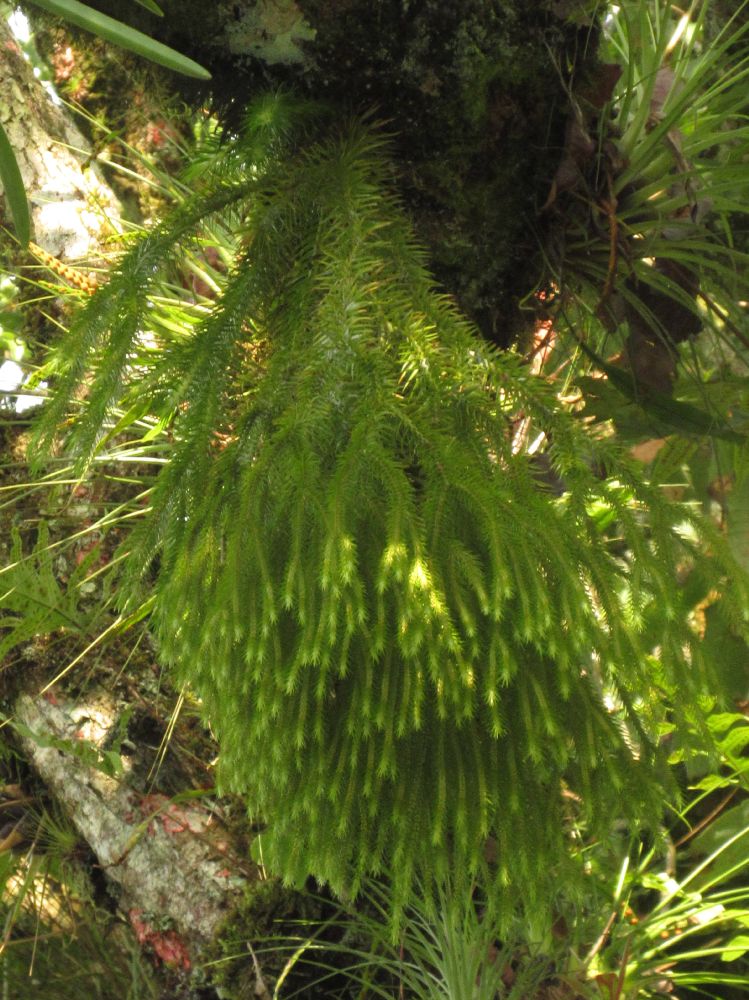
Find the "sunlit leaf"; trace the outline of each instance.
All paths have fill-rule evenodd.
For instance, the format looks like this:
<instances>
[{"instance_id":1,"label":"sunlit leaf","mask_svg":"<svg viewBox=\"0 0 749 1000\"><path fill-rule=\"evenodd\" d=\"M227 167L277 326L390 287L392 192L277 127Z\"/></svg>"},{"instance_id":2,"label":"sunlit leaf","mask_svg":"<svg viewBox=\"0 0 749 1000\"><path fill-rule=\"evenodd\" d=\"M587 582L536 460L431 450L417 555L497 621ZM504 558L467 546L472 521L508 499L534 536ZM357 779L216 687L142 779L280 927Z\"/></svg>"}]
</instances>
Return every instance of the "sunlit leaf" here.
<instances>
[{"instance_id":1,"label":"sunlit leaf","mask_svg":"<svg viewBox=\"0 0 749 1000\"><path fill-rule=\"evenodd\" d=\"M164 13L160 6L153 0L135 0L133 1L157 16L163 17Z\"/></svg>"},{"instance_id":2,"label":"sunlit leaf","mask_svg":"<svg viewBox=\"0 0 749 1000\"><path fill-rule=\"evenodd\" d=\"M21 244L25 246L30 238L30 218L27 198L23 182L13 150L2 125L0 125L0 177L9 209L15 226L17 236Z\"/></svg>"},{"instance_id":3,"label":"sunlit leaf","mask_svg":"<svg viewBox=\"0 0 749 1000\"><path fill-rule=\"evenodd\" d=\"M153 62L184 75L205 80L210 79L211 75L204 67L173 49L126 25L75 0L30 0L33 4L57 16L118 46L134 52Z\"/></svg>"},{"instance_id":4,"label":"sunlit leaf","mask_svg":"<svg viewBox=\"0 0 749 1000\"><path fill-rule=\"evenodd\" d=\"M744 955L749 949L749 936L745 935L738 935L730 941L720 955L721 961L727 962L736 960Z\"/></svg>"}]
</instances>

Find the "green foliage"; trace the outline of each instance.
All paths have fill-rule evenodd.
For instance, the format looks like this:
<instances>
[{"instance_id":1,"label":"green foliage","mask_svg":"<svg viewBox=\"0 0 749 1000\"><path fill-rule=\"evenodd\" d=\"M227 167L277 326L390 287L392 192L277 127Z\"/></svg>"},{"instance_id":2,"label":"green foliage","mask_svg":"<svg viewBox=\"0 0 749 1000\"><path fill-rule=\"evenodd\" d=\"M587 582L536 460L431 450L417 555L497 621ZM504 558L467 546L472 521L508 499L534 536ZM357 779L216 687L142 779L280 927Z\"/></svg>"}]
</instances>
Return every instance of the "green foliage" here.
<instances>
[{"instance_id":1,"label":"green foliage","mask_svg":"<svg viewBox=\"0 0 749 1000\"><path fill-rule=\"evenodd\" d=\"M84 581L90 568L91 559L84 560L74 571L68 586L62 586L54 570L55 549L49 545L49 528L45 521L40 523L36 545L32 553L24 556L21 533L13 528L10 561L0 570L0 626L4 631L0 641L0 659L12 649L40 635L48 634L58 629L80 632L85 628L86 617L79 608L81 596L78 586Z\"/></svg>"},{"instance_id":2,"label":"green foliage","mask_svg":"<svg viewBox=\"0 0 749 1000\"><path fill-rule=\"evenodd\" d=\"M663 394L686 395L690 385L719 381L728 364L746 364L748 342L743 301L747 299L746 249L735 234L746 227L747 206L742 180L749 144L745 110L749 49L744 4L710 36L707 4L694 4L686 11L673 5L643 0L614 6L605 18L598 73L589 81L575 85L570 96L573 107L564 154L549 201L552 235L548 277L556 290L555 328L569 330L578 341L585 339L604 357L620 350L618 383L609 369L604 387L583 383L583 392L592 397L591 413L614 420L618 430L641 437L680 431L700 415L680 412L664 401ZM704 424L723 427L726 411L719 394L705 389L697 397Z\"/></svg>"},{"instance_id":3,"label":"green foliage","mask_svg":"<svg viewBox=\"0 0 749 1000\"><path fill-rule=\"evenodd\" d=\"M81 480L68 478L69 469L58 464L50 474L27 483L14 481L13 470L5 470L11 481L4 486L0 511L4 514L10 543L5 552L5 564L0 569L0 656L9 672L15 664L11 653L58 664L54 684L93 650L137 624L148 612L147 603L124 616L113 615L120 559L111 557L108 553L133 518L140 515L147 489L119 503L110 499L116 491L123 492L123 485L143 487L149 463L158 463L158 445L148 441L135 452L141 470L137 480L126 480L121 471L133 457L134 446L111 447L98 457L116 471L96 475L92 493L99 489L111 496L100 507L93 496L79 496L69 503L69 489L81 488ZM33 545L27 525L37 523ZM145 425L145 436L154 431L153 422ZM72 659L60 660L77 647L78 651ZM58 645L54 657L47 656L53 644ZM8 675L11 685L18 678Z\"/></svg>"},{"instance_id":4,"label":"green foliage","mask_svg":"<svg viewBox=\"0 0 749 1000\"><path fill-rule=\"evenodd\" d=\"M201 968L219 994L227 1000L241 1000L254 980L256 990L261 980L281 995L291 995L311 1000L328 994L320 986L319 963L344 964L337 959L338 947L334 939L348 936L347 925L341 925L341 933L327 934L328 929L337 929L340 906L321 896L283 886L280 879L271 877L245 884L242 895L229 912L221 930L203 958ZM301 948L299 934L311 935L315 942L312 968L309 962L309 945ZM252 951L248 950L247 942L252 942Z\"/></svg>"},{"instance_id":5,"label":"green foliage","mask_svg":"<svg viewBox=\"0 0 749 1000\"><path fill-rule=\"evenodd\" d=\"M29 0L32 4L116 45L133 52L172 71L203 80L210 79L210 73L197 63L173 49L77 0ZM156 5L138 0L151 11Z\"/></svg>"},{"instance_id":6,"label":"green foliage","mask_svg":"<svg viewBox=\"0 0 749 1000\"><path fill-rule=\"evenodd\" d=\"M54 819L45 814L39 832L40 844L36 855L30 851L19 857L4 851L0 865L0 878L5 890L3 951L0 972L9 996L23 997L32 996L41 1000L68 1000L81 994L100 1000L159 1000L165 995L149 962L126 927L105 908L94 902L93 888L79 876L75 883L72 862L61 861L62 837L71 838L70 829L56 828Z\"/></svg>"},{"instance_id":7,"label":"green foliage","mask_svg":"<svg viewBox=\"0 0 749 1000\"><path fill-rule=\"evenodd\" d=\"M2 807L4 848L0 855L2 950L0 973L6 995L16 997L32 996L41 1000L67 1000L82 993L98 1000L155 1000L163 995L148 961L143 958L133 934L107 908L96 901L96 891L84 866L88 858L72 822L52 805L46 806L13 783L3 786Z\"/></svg>"},{"instance_id":8,"label":"green foliage","mask_svg":"<svg viewBox=\"0 0 749 1000\"><path fill-rule=\"evenodd\" d=\"M30 215L22 177L11 146L4 128L0 124L0 182L11 213L19 242L24 246L28 243L30 236Z\"/></svg>"},{"instance_id":9,"label":"green foliage","mask_svg":"<svg viewBox=\"0 0 749 1000\"><path fill-rule=\"evenodd\" d=\"M119 777L123 771L119 742L113 749L101 750L93 743L84 739L72 739L57 737L34 731L21 722L10 719L3 719L4 723L21 736L33 742L38 746L46 748L52 748L70 755L77 761L87 767L97 770L110 777Z\"/></svg>"},{"instance_id":10,"label":"green foliage","mask_svg":"<svg viewBox=\"0 0 749 1000\"><path fill-rule=\"evenodd\" d=\"M537 953L529 954L526 942L514 937L500 945L496 927L486 907L476 900L476 887L457 882L428 889L418 885L406 912L396 943L391 934L392 897L387 884L369 883L362 892L358 906L346 908L345 918L316 925L308 936L276 941L276 951L292 953L281 976L276 981L273 998L298 996L301 991L290 991L286 980L297 965L308 966L315 975L312 985L316 996L333 994L329 987L343 977L349 985L336 996L369 996L391 1000L406 996L415 1000L523 1000L553 992L556 980L550 959ZM320 940L321 932L339 926L344 932L344 940L337 944Z\"/></svg>"},{"instance_id":11,"label":"green foliage","mask_svg":"<svg viewBox=\"0 0 749 1000\"><path fill-rule=\"evenodd\" d=\"M588 972L617 977L624 997L656 997L681 989L697 990L701 996L733 997L749 987L749 966L745 957L749 949L749 901L747 839L749 832L746 793L748 764L742 753L749 742L749 725L745 717L734 713L718 713L709 719L710 729L714 732L723 766L719 774L715 767L696 785L682 816L689 830L673 845L661 843L651 850L642 850L632 866L624 865L614 896L614 907L619 916L599 957L592 952Z\"/></svg>"},{"instance_id":12,"label":"green foliage","mask_svg":"<svg viewBox=\"0 0 749 1000\"><path fill-rule=\"evenodd\" d=\"M43 450L52 447L85 383L86 402L76 409L67 445L84 469L119 413L152 413L171 424L174 447L155 484L148 516L127 544L128 595L135 602L154 576L154 625L162 655L197 692L220 742L222 785L245 794L250 812L268 819L263 858L292 882L312 873L341 893L356 890L367 873L392 870L395 911L410 899L415 879L482 872L508 917L517 893L539 920L555 894L580 872L568 858L569 829L578 819L604 830L614 812L632 822L658 816L668 775L658 739L665 712L680 732L700 728L700 703L711 677L673 574L697 560L717 594L732 577L725 605L740 628L748 587L719 536L688 506L667 501L620 446L594 435L559 402L554 386L483 342L435 287L396 195L384 136L361 121L332 126L319 108L301 107L283 95L260 100L249 109L245 132L217 152L196 182L200 190L124 255L107 284L75 319L57 355L58 385L35 436ZM159 350L149 345L150 295L160 272L196 243L205 221L218 214L236 220L244 246L210 315ZM566 487L559 498L541 486L523 440L545 440L546 458ZM701 557L696 537L709 539L713 557Z\"/></svg>"}]
</instances>

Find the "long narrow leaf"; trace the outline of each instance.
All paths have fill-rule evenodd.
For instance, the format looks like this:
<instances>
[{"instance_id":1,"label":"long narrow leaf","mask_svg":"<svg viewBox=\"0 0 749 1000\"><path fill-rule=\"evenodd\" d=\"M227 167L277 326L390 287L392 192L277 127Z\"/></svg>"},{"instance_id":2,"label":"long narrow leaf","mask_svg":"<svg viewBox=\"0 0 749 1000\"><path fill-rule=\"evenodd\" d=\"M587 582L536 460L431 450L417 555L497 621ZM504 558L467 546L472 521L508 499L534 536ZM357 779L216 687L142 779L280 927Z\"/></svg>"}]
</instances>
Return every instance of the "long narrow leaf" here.
<instances>
[{"instance_id":1,"label":"long narrow leaf","mask_svg":"<svg viewBox=\"0 0 749 1000\"><path fill-rule=\"evenodd\" d=\"M12 147L1 124L0 127L0 178L19 241L24 246L28 244L30 237L30 218L27 198L22 178Z\"/></svg>"},{"instance_id":2,"label":"long narrow leaf","mask_svg":"<svg viewBox=\"0 0 749 1000\"><path fill-rule=\"evenodd\" d=\"M153 0L135 0L135 2L157 16L163 17L164 13L160 6Z\"/></svg>"},{"instance_id":3,"label":"long narrow leaf","mask_svg":"<svg viewBox=\"0 0 749 1000\"><path fill-rule=\"evenodd\" d=\"M210 79L211 74L202 66L171 48L130 27L75 0L30 0L33 4L57 16L116 45L136 53L151 61L184 75L205 80Z\"/></svg>"}]
</instances>

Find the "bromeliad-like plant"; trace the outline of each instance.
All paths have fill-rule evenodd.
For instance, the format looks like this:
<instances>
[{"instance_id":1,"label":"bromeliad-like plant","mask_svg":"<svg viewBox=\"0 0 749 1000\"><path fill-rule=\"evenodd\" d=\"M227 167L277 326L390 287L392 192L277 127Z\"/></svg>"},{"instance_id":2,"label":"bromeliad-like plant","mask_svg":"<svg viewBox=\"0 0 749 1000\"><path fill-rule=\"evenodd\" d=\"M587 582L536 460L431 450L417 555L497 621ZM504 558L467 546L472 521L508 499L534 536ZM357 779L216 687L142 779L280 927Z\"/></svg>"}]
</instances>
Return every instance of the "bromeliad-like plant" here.
<instances>
[{"instance_id":1,"label":"bromeliad-like plant","mask_svg":"<svg viewBox=\"0 0 749 1000\"><path fill-rule=\"evenodd\" d=\"M407 996L416 1000L525 1000L563 995L567 992L555 974L553 960L518 935L498 944L495 925L476 899L476 886L455 884L416 887L406 911L396 943L392 937L392 901L387 885L374 882L365 885L356 906L350 905L339 917L311 929L307 923L294 937L273 939L258 950L260 956L291 953L274 987L274 1000L299 996L301 991L291 992L286 982L297 967L305 969L315 996L326 995L325 986L342 977L349 982L350 990L336 995L369 996L390 1000ZM319 940L323 932L340 926L345 939L339 944Z\"/></svg>"},{"instance_id":2,"label":"bromeliad-like plant","mask_svg":"<svg viewBox=\"0 0 749 1000\"><path fill-rule=\"evenodd\" d=\"M573 85L565 149L545 208L550 221L549 280L557 292L556 328L570 327L578 340L585 325L589 344L605 355L622 350L618 362L628 377L608 380L598 394L610 410L623 408L622 396L642 406L656 435L677 426L689 432L689 414L662 397L683 394L686 385L704 380L704 365L695 354L695 338L713 341L712 354L728 364L737 355L745 365L748 345L742 302L746 299L747 248L732 230L745 230L746 202L742 195L749 138L746 122L746 83L749 67L747 4L739 3L733 15L716 31L709 18L710 4L693 2L684 9L657 0L613 5L605 21L600 64L590 78ZM712 402L712 422L719 425L721 408ZM688 372L689 379L676 380L680 372Z\"/></svg>"},{"instance_id":3,"label":"bromeliad-like plant","mask_svg":"<svg viewBox=\"0 0 749 1000\"><path fill-rule=\"evenodd\" d=\"M395 907L407 901L416 878L482 871L509 911L518 896L532 909L551 899L570 873L565 832L577 818L604 829L614 813L635 822L657 814L667 776L657 728L667 707L670 726L699 727L699 705L710 676L674 574L698 561L708 585L720 593L728 573L737 616L748 589L718 537L686 506L668 501L644 481L639 466L609 439L594 436L516 356L487 346L434 285L394 190L385 138L362 121L333 125L323 112L280 95L259 100L249 109L244 133L214 152L192 198L135 243L73 323L57 354L58 379L35 436L43 456L69 420L66 445L84 470L119 413L156 415L171 426L173 454L158 476L147 517L128 542L126 600L153 586L153 624L162 656L199 695L221 746L222 786L245 794L250 812L267 820L263 860L292 881L313 874L339 891L355 890L368 872L393 871ZM149 329L150 291L158 275L199 239L206 218L234 219L244 246L214 308L196 328L156 345ZM561 496L543 486L521 441L535 441L564 484ZM701 556L696 537L709 537L713 557Z\"/></svg>"},{"instance_id":4,"label":"bromeliad-like plant","mask_svg":"<svg viewBox=\"0 0 749 1000\"><path fill-rule=\"evenodd\" d=\"M745 716L734 713L717 713L707 721L716 739L722 767L714 768L690 790L688 807L678 818L688 826L678 839L667 838L645 850L642 841L614 851L622 863L617 876L611 870L601 883L610 885L613 905L604 929L582 964L586 974L622 1000L679 995L739 996L749 988L749 934L749 888L746 875L749 862L746 847L749 830L746 791L748 763L744 753L749 740L749 725ZM603 859L593 857L591 867L594 871ZM591 854L598 854L602 845L596 845Z\"/></svg>"}]
</instances>

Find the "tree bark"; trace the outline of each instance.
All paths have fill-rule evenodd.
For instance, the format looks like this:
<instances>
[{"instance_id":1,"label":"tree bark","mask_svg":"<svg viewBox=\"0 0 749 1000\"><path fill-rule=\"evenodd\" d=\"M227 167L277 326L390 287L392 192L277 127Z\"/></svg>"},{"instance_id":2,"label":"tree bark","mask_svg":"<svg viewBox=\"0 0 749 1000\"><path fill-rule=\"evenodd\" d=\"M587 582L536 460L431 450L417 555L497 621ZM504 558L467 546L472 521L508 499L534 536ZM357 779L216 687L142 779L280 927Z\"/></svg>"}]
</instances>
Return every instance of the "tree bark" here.
<instances>
[{"instance_id":1,"label":"tree bark","mask_svg":"<svg viewBox=\"0 0 749 1000\"><path fill-rule=\"evenodd\" d=\"M98 257L107 236L118 230L120 213L118 200L96 166L87 162L91 153L90 145L62 107L54 103L34 74L31 64L25 59L4 18L0 18L0 119L13 147L30 201L34 242L57 258L70 261ZM0 196L0 207L4 220L9 219L4 199Z\"/></svg>"},{"instance_id":2,"label":"tree bark","mask_svg":"<svg viewBox=\"0 0 749 1000\"><path fill-rule=\"evenodd\" d=\"M122 774L115 776L87 763L91 750L103 751L116 731L122 707L103 691L75 703L22 696L16 704L15 719L22 727L21 741L27 759L95 855L116 899L119 910L128 918L142 944L149 944L161 959L189 969L196 955L212 940L244 889L247 879L238 872L248 867L230 849L230 840L217 815L198 797L185 796L170 800L162 795L142 794L128 777L138 769L132 756L119 756ZM170 936L155 931L166 923Z\"/></svg>"}]
</instances>

